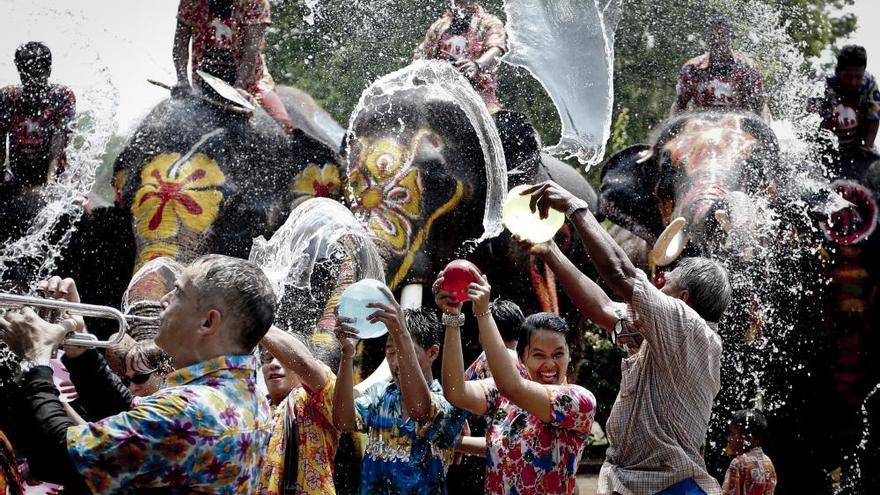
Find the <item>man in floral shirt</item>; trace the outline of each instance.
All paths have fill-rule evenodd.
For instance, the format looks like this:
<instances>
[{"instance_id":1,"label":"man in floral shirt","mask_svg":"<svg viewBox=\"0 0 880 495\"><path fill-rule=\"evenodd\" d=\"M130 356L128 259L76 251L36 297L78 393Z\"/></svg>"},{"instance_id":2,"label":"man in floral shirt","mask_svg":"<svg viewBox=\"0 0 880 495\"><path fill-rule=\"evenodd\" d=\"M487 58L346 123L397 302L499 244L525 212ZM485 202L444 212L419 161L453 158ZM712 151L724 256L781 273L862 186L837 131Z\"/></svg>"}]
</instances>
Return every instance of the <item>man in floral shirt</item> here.
<instances>
[{"instance_id":1,"label":"man in floral shirt","mask_svg":"<svg viewBox=\"0 0 880 495\"><path fill-rule=\"evenodd\" d=\"M733 42L735 38L734 28L728 19L714 17L707 20L705 37L709 48L708 52L686 62L679 73L676 89L677 96L670 113L674 116L687 111L689 102L695 111L716 110L732 110L749 111L769 119L769 112L766 107L763 90L763 78L760 71L753 62L742 54L733 50Z\"/></svg>"},{"instance_id":2,"label":"man in floral shirt","mask_svg":"<svg viewBox=\"0 0 880 495\"><path fill-rule=\"evenodd\" d=\"M339 431L333 425L332 406L336 377L326 365L317 359L300 339L273 326L262 341L261 361L263 374L269 394L269 400L274 407L272 433L261 467L259 494L264 495L334 495L336 491L333 478L334 460L340 437Z\"/></svg>"},{"instance_id":3,"label":"man in floral shirt","mask_svg":"<svg viewBox=\"0 0 880 495\"><path fill-rule=\"evenodd\" d=\"M95 349L67 348L63 359L82 400L97 421L74 426L61 405L48 362L54 350L71 330L82 326L82 320L65 320L60 324L47 323L28 308L19 314L8 313L0 321L0 336L22 360L21 422L31 440L30 465L35 477L65 484L66 493L121 493L148 488L166 492L256 494L259 477L259 465L269 437L269 405L256 391L257 358L251 354L274 320L275 298L268 280L259 268L248 261L211 254L198 259L185 269L172 290L162 300L163 309L156 344L170 355L177 370L166 377L167 386L152 396L134 399ZM72 280L53 281L45 289L48 297L79 300Z\"/></svg>"},{"instance_id":4,"label":"man in floral shirt","mask_svg":"<svg viewBox=\"0 0 880 495\"><path fill-rule=\"evenodd\" d=\"M178 20L174 43L173 58L178 80L175 94L186 93L190 88L187 70L190 59L190 41L192 41L191 57L194 82L199 80L195 70L202 70L225 80L237 88L253 96L270 115L290 133L294 126L282 102L274 90L275 84L268 71L264 57L265 31L272 22L268 0L181 0L178 9Z\"/></svg>"},{"instance_id":5,"label":"man in floral shirt","mask_svg":"<svg viewBox=\"0 0 880 495\"><path fill-rule=\"evenodd\" d=\"M447 494L446 475L467 414L451 405L444 397L440 383L432 377L432 364L439 354L439 323L435 315L422 310L402 310L388 291L388 302L373 304L377 311L368 319L383 322L389 330L386 346L386 357L393 377L393 381L376 383L355 399L352 362L355 347L350 337L358 335L356 330L342 322L336 333L342 347L337 386L334 397L334 424L343 431L359 431L367 435L366 450L361 471L361 495L387 494L443 495Z\"/></svg>"},{"instance_id":6,"label":"man in floral shirt","mask_svg":"<svg viewBox=\"0 0 880 495\"><path fill-rule=\"evenodd\" d=\"M427 32L424 40L415 50L414 59L433 59L448 60L468 78L483 99L490 113L495 114L501 107L496 95L497 83L497 62L499 57L504 54L507 48L505 27L501 20L485 11L482 6L472 0L455 0L453 9L449 10L432 25Z\"/></svg>"}]
</instances>

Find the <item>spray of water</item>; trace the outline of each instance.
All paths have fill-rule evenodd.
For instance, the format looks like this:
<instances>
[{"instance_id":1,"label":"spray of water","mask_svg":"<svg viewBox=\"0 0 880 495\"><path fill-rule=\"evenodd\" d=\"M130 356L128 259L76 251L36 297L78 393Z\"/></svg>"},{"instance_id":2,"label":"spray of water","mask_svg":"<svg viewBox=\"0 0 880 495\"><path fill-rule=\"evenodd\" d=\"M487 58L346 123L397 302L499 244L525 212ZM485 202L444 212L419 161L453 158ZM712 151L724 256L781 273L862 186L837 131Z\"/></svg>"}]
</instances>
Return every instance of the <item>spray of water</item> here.
<instances>
[{"instance_id":1,"label":"spray of water","mask_svg":"<svg viewBox=\"0 0 880 495\"><path fill-rule=\"evenodd\" d=\"M503 201L507 194L507 167L499 135L493 120L481 98L461 73L446 62L419 60L408 66L378 79L364 91L350 119L349 133L356 138L355 125L361 113L368 109L374 112L394 114L393 97L397 92L418 90L427 92L433 100L450 102L463 111L479 139L485 164L486 184L486 195L484 216L482 222L484 231L478 242L498 235L502 230L501 216Z\"/></svg>"},{"instance_id":2,"label":"spray of water","mask_svg":"<svg viewBox=\"0 0 880 495\"><path fill-rule=\"evenodd\" d=\"M621 0L508 0L503 3L507 21L509 51L502 60L510 64L526 68L542 85L554 102L562 124L562 134L559 142L546 150L551 153L566 158L575 158L588 169L603 159L606 143L610 135L613 100L614 32L620 19Z\"/></svg>"}]
</instances>

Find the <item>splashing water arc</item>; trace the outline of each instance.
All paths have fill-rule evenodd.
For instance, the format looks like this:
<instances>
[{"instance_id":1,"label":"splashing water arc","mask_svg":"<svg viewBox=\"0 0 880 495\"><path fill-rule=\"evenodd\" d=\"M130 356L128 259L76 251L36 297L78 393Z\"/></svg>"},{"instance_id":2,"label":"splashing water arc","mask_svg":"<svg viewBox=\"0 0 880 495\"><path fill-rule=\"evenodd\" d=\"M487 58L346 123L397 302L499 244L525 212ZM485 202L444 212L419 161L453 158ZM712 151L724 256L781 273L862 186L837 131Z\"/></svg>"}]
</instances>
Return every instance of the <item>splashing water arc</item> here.
<instances>
[{"instance_id":1,"label":"splashing water arc","mask_svg":"<svg viewBox=\"0 0 880 495\"><path fill-rule=\"evenodd\" d=\"M468 80L458 71L445 62L419 60L404 68L386 75L374 82L363 92L357 105L350 118L348 134L356 138L354 127L359 115L369 107L378 112L392 103L388 97L402 91L423 88L435 99L453 103L463 111L478 137L484 157L487 189L484 215L482 223L484 231L482 235L476 242L497 236L502 230L502 204L507 192L507 167L500 138L493 120L480 96L476 92ZM386 111L394 111L388 107Z\"/></svg>"},{"instance_id":2,"label":"splashing water arc","mask_svg":"<svg viewBox=\"0 0 880 495\"><path fill-rule=\"evenodd\" d=\"M505 0L504 5L507 21L509 52L501 59L506 63L527 69L543 86L553 101L562 123L562 134L559 142L546 150L552 154L567 158L575 158L588 169L602 160L610 133L613 103L614 32L620 19L621 0Z\"/></svg>"}]
</instances>

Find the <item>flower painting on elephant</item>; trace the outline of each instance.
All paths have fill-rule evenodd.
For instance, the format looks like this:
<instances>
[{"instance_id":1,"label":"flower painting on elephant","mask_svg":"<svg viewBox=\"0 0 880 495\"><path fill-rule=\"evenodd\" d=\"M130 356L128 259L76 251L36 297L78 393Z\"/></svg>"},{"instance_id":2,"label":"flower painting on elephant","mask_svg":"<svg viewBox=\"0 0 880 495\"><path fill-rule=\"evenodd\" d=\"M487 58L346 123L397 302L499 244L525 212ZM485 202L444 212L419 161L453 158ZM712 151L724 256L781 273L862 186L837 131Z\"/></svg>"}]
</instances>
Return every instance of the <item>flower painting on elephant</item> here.
<instances>
[{"instance_id":1,"label":"flower painting on elephant","mask_svg":"<svg viewBox=\"0 0 880 495\"><path fill-rule=\"evenodd\" d=\"M136 225L136 238L139 248L138 266L150 260L150 256L169 255L164 249L150 249L155 244L181 245L181 239L189 238L191 242L197 242L200 235L210 228L217 218L224 195L222 187L227 179L215 161L202 153L183 157L177 153L163 153L154 158L141 170L141 185L130 208Z\"/></svg>"}]
</instances>

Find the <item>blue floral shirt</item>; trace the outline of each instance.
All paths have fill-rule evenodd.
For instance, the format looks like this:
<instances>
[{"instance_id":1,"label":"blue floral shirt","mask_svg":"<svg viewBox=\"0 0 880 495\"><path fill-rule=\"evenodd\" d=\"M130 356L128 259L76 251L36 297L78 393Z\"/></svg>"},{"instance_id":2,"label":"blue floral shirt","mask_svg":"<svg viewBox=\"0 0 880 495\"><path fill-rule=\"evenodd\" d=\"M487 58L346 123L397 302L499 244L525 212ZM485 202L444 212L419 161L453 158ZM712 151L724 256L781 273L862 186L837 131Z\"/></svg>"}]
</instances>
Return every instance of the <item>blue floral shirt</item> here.
<instances>
[{"instance_id":1,"label":"blue floral shirt","mask_svg":"<svg viewBox=\"0 0 880 495\"><path fill-rule=\"evenodd\" d=\"M430 420L420 424L410 418L404 419L402 412L402 397L399 387L393 382L378 383L370 387L355 402L357 425L360 431L367 434L366 450L362 466L361 483L361 495L373 495L446 494L446 474L454 455L454 449L468 414L450 404L443 396L440 382L435 380L430 384L431 396Z\"/></svg>"},{"instance_id":2,"label":"blue floral shirt","mask_svg":"<svg viewBox=\"0 0 880 495\"><path fill-rule=\"evenodd\" d=\"M76 467L95 494L123 493L135 488L178 488L187 493L251 494L256 492L259 479L259 465L270 435L270 414L268 402L256 392L257 359L250 355L230 355L218 357L177 370L166 377L166 387L150 396L137 399L130 410L97 422L69 428L67 432L68 451Z\"/></svg>"}]
</instances>

